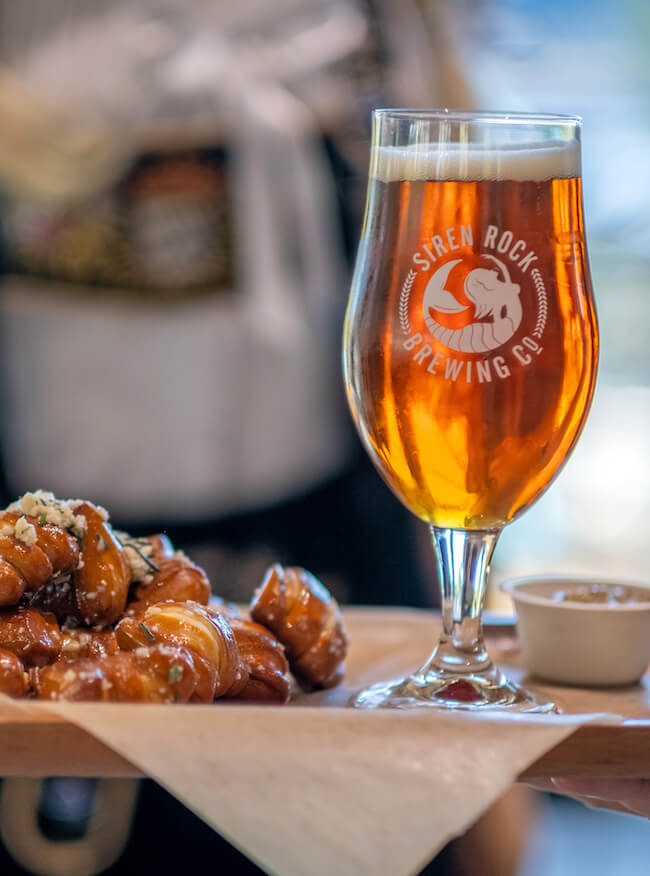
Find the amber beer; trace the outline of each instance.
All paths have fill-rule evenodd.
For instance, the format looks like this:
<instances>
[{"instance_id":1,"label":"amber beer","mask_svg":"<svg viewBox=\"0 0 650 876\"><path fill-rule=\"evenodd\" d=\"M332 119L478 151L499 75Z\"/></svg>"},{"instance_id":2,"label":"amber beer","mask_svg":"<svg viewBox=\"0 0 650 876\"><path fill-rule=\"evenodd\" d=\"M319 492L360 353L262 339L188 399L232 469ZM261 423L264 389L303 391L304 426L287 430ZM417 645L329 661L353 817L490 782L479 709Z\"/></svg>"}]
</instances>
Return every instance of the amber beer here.
<instances>
[{"instance_id":1,"label":"amber beer","mask_svg":"<svg viewBox=\"0 0 650 876\"><path fill-rule=\"evenodd\" d=\"M349 400L364 443L384 479L412 512L438 527L475 530L497 529L514 519L547 488L571 452L586 417L595 383L598 337L584 239L579 153L576 143L552 141L501 153L480 147L431 151L426 146L373 148L367 212L346 320L344 361Z\"/></svg>"}]
</instances>

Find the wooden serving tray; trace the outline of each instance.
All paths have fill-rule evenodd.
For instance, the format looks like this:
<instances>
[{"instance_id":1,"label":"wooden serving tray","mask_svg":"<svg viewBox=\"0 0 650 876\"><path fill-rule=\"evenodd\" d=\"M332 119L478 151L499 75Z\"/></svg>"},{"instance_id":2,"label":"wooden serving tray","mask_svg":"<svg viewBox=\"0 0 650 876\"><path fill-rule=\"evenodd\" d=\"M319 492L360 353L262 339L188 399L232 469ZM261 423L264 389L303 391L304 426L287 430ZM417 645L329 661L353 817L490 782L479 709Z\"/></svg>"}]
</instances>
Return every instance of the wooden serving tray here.
<instances>
[{"instance_id":1,"label":"wooden serving tray","mask_svg":"<svg viewBox=\"0 0 650 876\"><path fill-rule=\"evenodd\" d=\"M520 778L529 779L563 776L650 777L650 675L646 675L641 685L623 689L591 690L543 685L526 678L525 683L557 702L565 714L600 714L600 718L592 719L522 772ZM5 701L0 703L0 776L38 777L55 776L130 777L143 775L127 759L72 722L52 712L46 703L30 703L27 708L17 708ZM439 620L433 613L408 610L376 609L347 609L345 615L351 646L345 685L331 692L300 696L295 703L304 706L343 706L354 690L374 681L406 674L424 660L437 636ZM487 624L486 633L491 655L512 678L521 679L526 675L519 662L519 655L513 624ZM183 709L187 717L188 735L193 721L200 723L205 709L226 708L217 704L213 707L169 706L170 709ZM147 706L124 706L126 718L129 709L147 709ZM264 713L273 712L276 707L264 707ZM299 722L301 709L295 715Z\"/></svg>"},{"instance_id":2,"label":"wooden serving tray","mask_svg":"<svg viewBox=\"0 0 650 876\"><path fill-rule=\"evenodd\" d=\"M34 716L17 721L0 715L0 777L90 776L122 778L144 776L141 772L120 755L80 728L54 715ZM650 778L650 720L615 726L595 724L581 727L570 737L544 755L520 775L520 779L531 779L564 776L581 776L633 778Z\"/></svg>"}]
</instances>

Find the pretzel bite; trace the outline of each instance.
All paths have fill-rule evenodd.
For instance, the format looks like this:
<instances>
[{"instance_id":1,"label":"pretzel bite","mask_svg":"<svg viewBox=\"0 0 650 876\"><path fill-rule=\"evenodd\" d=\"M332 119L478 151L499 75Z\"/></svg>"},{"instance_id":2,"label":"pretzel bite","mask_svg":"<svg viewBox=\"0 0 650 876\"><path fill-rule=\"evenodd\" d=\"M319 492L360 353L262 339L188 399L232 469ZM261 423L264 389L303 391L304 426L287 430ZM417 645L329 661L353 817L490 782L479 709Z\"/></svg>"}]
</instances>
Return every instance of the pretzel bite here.
<instances>
[{"instance_id":1,"label":"pretzel bite","mask_svg":"<svg viewBox=\"0 0 650 876\"><path fill-rule=\"evenodd\" d=\"M0 568L0 605L14 605L25 591L35 591L44 585L51 577L53 573L53 567L45 552L36 542L35 535L26 542L14 536L6 525L0 528L0 557L2 561Z\"/></svg>"},{"instance_id":2,"label":"pretzel bite","mask_svg":"<svg viewBox=\"0 0 650 876\"><path fill-rule=\"evenodd\" d=\"M0 607L9 607L17 604L25 592L26 586L26 580L14 565L0 556ZM0 554L2 550L2 546L0 544Z\"/></svg>"},{"instance_id":3,"label":"pretzel bite","mask_svg":"<svg viewBox=\"0 0 650 876\"><path fill-rule=\"evenodd\" d=\"M125 609L130 579L130 570L122 547L115 537L103 514L91 503L82 503L76 509L77 515L84 517L87 523L87 532L84 539L80 567L74 571L72 579L77 620L87 625L101 628L109 625L118 619Z\"/></svg>"},{"instance_id":4,"label":"pretzel bite","mask_svg":"<svg viewBox=\"0 0 650 876\"><path fill-rule=\"evenodd\" d=\"M42 613L26 606L17 609L0 611L0 647L18 656L26 667L44 666L55 661L61 652L62 643L60 630L55 617L50 613Z\"/></svg>"},{"instance_id":5,"label":"pretzel bite","mask_svg":"<svg viewBox=\"0 0 650 876\"><path fill-rule=\"evenodd\" d=\"M347 640L338 605L328 592L313 575L300 567L286 567L276 564L268 570L260 588L256 591L250 606L251 618L271 630L285 647L291 669L303 686L315 688L326 688L334 686L340 682L343 676L343 663L347 649Z\"/></svg>"},{"instance_id":6,"label":"pretzel bite","mask_svg":"<svg viewBox=\"0 0 650 876\"><path fill-rule=\"evenodd\" d=\"M229 620L242 659L248 671L249 677L244 688L235 696L241 700L282 704L287 702L289 698L291 682L289 667L283 646L268 629L254 622L235 617Z\"/></svg>"},{"instance_id":7,"label":"pretzel bite","mask_svg":"<svg viewBox=\"0 0 650 876\"><path fill-rule=\"evenodd\" d=\"M144 581L137 583L133 590L133 599L127 607L127 614L133 616L141 615L148 606L167 601L181 602L190 601L206 605L210 598L210 585L205 572L180 552L176 552L172 557L164 556L156 556L157 570L146 577Z\"/></svg>"},{"instance_id":8,"label":"pretzel bite","mask_svg":"<svg viewBox=\"0 0 650 876\"><path fill-rule=\"evenodd\" d=\"M39 517L22 514L15 511L0 512L0 605L5 606L16 604L25 591L32 592L37 591L54 576L68 573L77 566L79 558L78 542L71 533L62 527L46 523L46 514Z\"/></svg>"},{"instance_id":9,"label":"pretzel bite","mask_svg":"<svg viewBox=\"0 0 650 876\"><path fill-rule=\"evenodd\" d=\"M27 677L21 660L13 653L4 649L0 649L0 692L10 697L19 698L25 696L27 689Z\"/></svg>"},{"instance_id":10,"label":"pretzel bite","mask_svg":"<svg viewBox=\"0 0 650 876\"><path fill-rule=\"evenodd\" d=\"M240 656L232 630L227 620L217 612L212 612L196 602L165 602L149 606L140 617L124 617L117 626L115 632L119 647L126 651L159 642L186 647L192 655L199 677L193 700L203 702L209 702L225 695L237 695L246 683L248 674Z\"/></svg>"},{"instance_id":11,"label":"pretzel bite","mask_svg":"<svg viewBox=\"0 0 650 876\"><path fill-rule=\"evenodd\" d=\"M192 657L185 648L166 645L155 645L149 648L140 648L128 653L121 652L107 657L92 659L82 659L72 663L58 662L50 666L32 670L31 675L32 686L38 698L56 700L123 702L182 703L189 702L197 682L197 676Z\"/></svg>"},{"instance_id":12,"label":"pretzel bite","mask_svg":"<svg viewBox=\"0 0 650 876\"><path fill-rule=\"evenodd\" d=\"M52 566L52 575L56 576L70 572L78 565L80 552L78 541L70 531L60 526L47 523L44 517L29 516L7 511L0 516L0 524L12 525L16 533L23 532L22 538L28 540L35 539L35 543L46 555ZM26 532L27 525L33 527L34 533Z\"/></svg>"},{"instance_id":13,"label":"pretzel bite","mask_svg":"<svg viewBox=\"0 0 650 876\"><path fill-rule=\"evenodd\" d=\"M99 658L113 655L119 651L117 640L114 632L110 630L104 631L98 631L79 628L69 630L61 629L62 647L59 659L63 661L69 662L87 658Z\"/></svg>"}]
</instances>

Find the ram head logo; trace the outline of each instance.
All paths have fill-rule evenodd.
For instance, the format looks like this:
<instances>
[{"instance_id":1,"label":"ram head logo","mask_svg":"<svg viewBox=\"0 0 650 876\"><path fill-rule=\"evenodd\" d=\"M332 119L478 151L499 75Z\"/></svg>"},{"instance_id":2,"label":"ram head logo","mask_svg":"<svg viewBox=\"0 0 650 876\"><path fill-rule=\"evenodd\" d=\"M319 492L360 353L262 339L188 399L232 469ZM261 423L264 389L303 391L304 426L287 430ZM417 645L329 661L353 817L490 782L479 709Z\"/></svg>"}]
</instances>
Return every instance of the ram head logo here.
<instances>
[{"instance_id":1,"label":"ram head logo","mask_svg":"<svg viewBox=\"0 0 650 876\"><path fill-rule=\"evenodd\" d=\"M429 330L438 340L450 349L460 352L483 353L500 347L514 335L522 320L522 309L519 296L520 286L512 282L506 265L491 254L484 254L484 258L489 259L496 264L497 269L477 267L470 271L464 281L464 293L474 307L473 322L459 329L446 328L436 321L435 312L446 314L461 313L469 308L459 302L445 287L450 271L463 260L455 259L438 268L429 281L425 290L423 301L425 321Z\"/></svg>"}]
</instances>

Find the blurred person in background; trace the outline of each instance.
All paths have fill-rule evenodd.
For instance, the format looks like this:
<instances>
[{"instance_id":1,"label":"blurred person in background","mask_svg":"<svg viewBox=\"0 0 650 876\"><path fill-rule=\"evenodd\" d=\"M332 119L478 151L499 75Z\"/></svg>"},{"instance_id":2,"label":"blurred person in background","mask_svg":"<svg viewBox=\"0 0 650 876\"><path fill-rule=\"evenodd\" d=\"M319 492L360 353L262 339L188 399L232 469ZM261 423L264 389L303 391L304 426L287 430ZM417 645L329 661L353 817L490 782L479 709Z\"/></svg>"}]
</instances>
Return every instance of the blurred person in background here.
<instances>
[{"instance_id":1,"label":"blurred person in background","mask_svg":"<svg viewBox=\"0 0 650 876\"><path fill-rule=\"evenodd\" d=\"M346 601L424 605L429 599L416 557L413 525L399 504L377 479L351 431L342 389L339 348L351 257L356 246L367 169L369 108L378 103L427 102L433 77L416 5L325 0L283 0L270 6L262 2L79 2L46 2L0 5L0 118L6 133L0 151L5 276L0 303L2 415L0 420L5 499L40 486L62 495L84 495L107 506L117 524L136 533L164 530L206 568L216 591L226 598L246 601L271 561L305 565Z\"/></svg>"}]
</instances>

